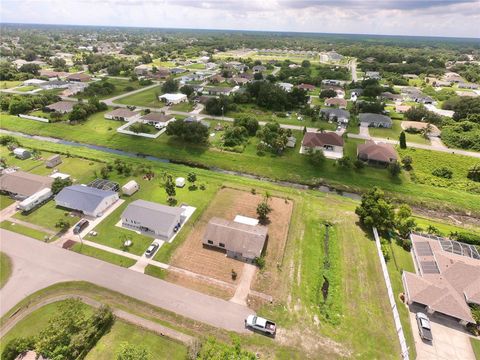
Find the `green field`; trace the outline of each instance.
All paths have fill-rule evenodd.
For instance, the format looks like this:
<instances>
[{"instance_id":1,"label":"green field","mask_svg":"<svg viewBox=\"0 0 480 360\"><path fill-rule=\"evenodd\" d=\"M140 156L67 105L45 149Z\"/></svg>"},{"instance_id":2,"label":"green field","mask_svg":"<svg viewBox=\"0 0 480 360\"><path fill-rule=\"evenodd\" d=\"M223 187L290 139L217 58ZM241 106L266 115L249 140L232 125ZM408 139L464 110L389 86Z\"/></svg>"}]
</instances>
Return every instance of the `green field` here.
<instances>
[{"instance_id":1,"label":"green field","mask_svg":"<svg viewBox=\"0 0 480 360\"><path fill-rule=\"evenodd\" d=\"M226 152L220 152L216 149L184 143L177 139L163 135L153 140L115 133L112 121L103 119L103 113L97 113L83 124L74 126L62 123L47 124L19 122L15 116L3 115L1 127L32 134L58 137L86 143L101 144L108 147L126 150L133 153L147 154L178 161L255 174L277 180L285 180L307 184L329 183L343 190L361 191L376 186L380 186L391 195L413 204L436 206L440 203L462 211L471 210L480 214L480 205L478 195L462 190L455 181L455 186L447 188L425 183L420 183L418 178L412 178L404 172L399 178L391 178L386 170L368 167L358 172L352 169L339 168L333 161L328 161L321 167L311 165L305 156L298 154L297 150L288 149L281 155L266 154L259 157L253 145L247 148L242 154ZM414 158L414 172L421 168L423 163L435 164L433 158L451 159L453 163L475 164L477 159L453 154L439 153L417 149ZM52 150L55 144L36 143L26 139L21 139L22 144L35 143L36 148ZM259 139L251 138L252 144ZM407 153L400 151L401 156ZM97 158L105 158L104 154Z\"/></svg>"},{"instance_id":2,"label":"green field","mask_svg":"<svg viewBox=\"0 0 480 360\"><path fill-rule=\"evenodd\" d=\"M6 195L0 194L0 210L2 210L7 207L14 203L15 201L15 200L11 198Z\"/></svg>"},{"instance_id":3,"label":"green field","mask_svg":"<svg viewBox=\"0 0 480 360\"><path fill-rule=\"evenodd\" d=\"M0 251L0 289L5 285L9 278L11 274L12 270L12 266L10 258L4 253Z\"/></svg>"},{"instance_id":4,"label":"green field","mask_svg":"<svg viewBox=\"0 0 480 360\"><path fill-rule=\"evenodd\" d=\"M100 260L104 261L120 266L128 268L136 263L136 261L132 259L115 254L90 246L80 243L76 243L71 249L71 250L84 255L96 258Z\"/></svg>"},{"instance_id":5,"label":"green field","mask_svg":"<svg viewBox=\"0 0 480 360\"><path fill-rule=\"evenodd\" d=\"M134 94L115 100L115 103L138 106L149 107L156 107L160 108L165 106L165 104L158 100L158 96L163 93L161 89L160 84L158 87L154 87L138 93Z\"/></svg>"},{"instance_id":6,"label":"green field","mask_svg":"<svg viewBox=\"0 0 480 360\"><path fill-rule=\"evenodd\" d=\"M470 338L470 340L476 359L476 360L480 360L480 340L478 339Z\"/></svg>"},{"instance_id":7,"label":"green field","mask_svg":"<svg viewBox=\"0 0 480 360\"><path fill-rule=\"evenodd\" d=\"M32 85L28 85L30 86L24 86L15 88L15 91L26 92L27 92L37 89L37 87Z\"/></svg>"},{"instance_id":8,"label":"green field","mask_svg":"<svg viewBox=\"0 0 480 360\"><path fill-rule=\"evenodd\" d=\"M133 81L130 79L110 78L108 76L107 81L115 86L114 90L111 94L103 95L99 95L98 98L100 100L111 98L119 95L124 93L139 89L143 87L137 80ZM80 93L78 97L81 98L86 98Z\"/></svg>"},{"instance_id":9,"label":"green field","mask_svg":"<svg viewBox=\"0 0 480 360\"><path fill-rule=\"evenodd\" d=\"M393 125L391 129L385 128L375 128L373 127L369 128L369 132L372 137L378 137L390 139L398 141L400 134L402 131L401 124L401 120L393 120ZM408 142L430 145L430 140L424 138L418 134L412 134L405 132L407 141Z\"/></svg>"},{"instance_id":10,"label":"green field","mask_svg":"<svg viewBox=\"0 0 480 360\"><path fill-rule=\"evenodd\" d=\"M17 224L7 220L5 220L0 223L0 228L4 229L24 235L41 241L49 241L50 239L50 235L44 232L34 229L28 227L20 224Z\"/></svg>"},{"instance_id":11,"label":"green field","mask_svg":"<svg viewBox=\"0 0 480 360\"><path fill-rule=\"evenodd\" d=\"M22 84L22 81L18 81L2 80L4 81L0 81L0 89L9 89L11 88L16 87Z\"/></svg>"},{"instance_id":12,"label":"green field","mask_svg":"<svg viewBox=\"0 0 480 360\"><path fill-rule=\"evenodd\" d=\"M64 219L68 221L71 226L81 219L77 217L73 217L69 216L69 210L56 207L55 200L50 200L50 201L30 213L24 214L18 211L14 216L14 218L47 228L54 231L58 231L55 225L59 219Z\"/></svg>"},{"instance_id":13,"label":"green field","mask_svg":"<svg viewBox=\"0 0 480 360\"><path fill-rule=\"evenodd\" d=\"M185 112L189 112L193 110L194 106L193 104L187 101L188 102L184 102L170 106L170 110Z\"/></svg>"},{"instance_id":14,"label":"green field","mask_svg":"<svg viewBox=\"0 0 480 360\"><path fill-rule=\"evenodd\" d=\"M187 351L186 347L178 342L174 341L120 320L116 320L112 327L96 344L85 359L112 359L115 355L122 343L127 342L145 348L153 359L185 359ZM63 302L59 301L44 306L28 315L12 328L1 340L0 351L2 351L6 344L11 340L18 337L27 337L37 335L59 311ZM81 306L89 316L93 309L86 305Z\"/></svg>"}]
</instances>

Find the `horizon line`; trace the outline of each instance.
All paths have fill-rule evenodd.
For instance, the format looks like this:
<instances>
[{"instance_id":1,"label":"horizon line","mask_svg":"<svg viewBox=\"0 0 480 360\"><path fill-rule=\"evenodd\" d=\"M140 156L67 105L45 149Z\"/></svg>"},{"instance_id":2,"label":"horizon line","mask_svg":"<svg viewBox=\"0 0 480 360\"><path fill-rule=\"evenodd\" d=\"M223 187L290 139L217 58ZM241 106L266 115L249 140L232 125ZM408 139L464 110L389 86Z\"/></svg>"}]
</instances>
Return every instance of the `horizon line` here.
<instances>
[{"instance_id":1,"label":"horizon line","mask_svg":"<svg viewBox=\"0 0 480 360\"><path fill-rule=\"evenodd\" d=\"M377 36L400 37L423 38L454 39L476 40L480 41L480 37L468 37L429 35L409 35L387 34L359 33L345 33L323 32L302 31L288 30L260 30L238 29L230 29L224 28L220 29L210 28L199 28L177 27L166 27L144 26L119 25L79 24L49 23L7 22L0 21L0 26L7 25L20 25L61 26L90 27L124 28L143 29L174 30L192 30L215 31L238 32L253 32L276 33L285 33L304 34L327 35L343 35L366 36Z\"/></svg>"}]
</instances>

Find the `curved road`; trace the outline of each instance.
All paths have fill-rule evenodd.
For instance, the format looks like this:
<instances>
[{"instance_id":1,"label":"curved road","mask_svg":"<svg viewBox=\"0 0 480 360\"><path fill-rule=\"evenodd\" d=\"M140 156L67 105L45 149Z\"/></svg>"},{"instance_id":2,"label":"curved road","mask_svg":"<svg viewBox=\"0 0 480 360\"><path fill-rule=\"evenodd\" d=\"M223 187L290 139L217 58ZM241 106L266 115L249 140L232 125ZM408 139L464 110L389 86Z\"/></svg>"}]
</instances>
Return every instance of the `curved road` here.
<instances>
[{"instance_id":1,"label":"curved road","mask_svg":"<svg viewBox=\"0 0 480 360\"><path fill-rule=\"evenodd\" d=\"M64 249L15 233L0 228L0 250L10 256L14 265L12 275L7 283L0 291L0 318L20 301L30 294L53 284L64 281L85 281L126 295L189 318L217 327L238 332L248 332L244 327L244 318L254 312L247 307L197 292L165 281Z\"/></svg>"}]
</instances>

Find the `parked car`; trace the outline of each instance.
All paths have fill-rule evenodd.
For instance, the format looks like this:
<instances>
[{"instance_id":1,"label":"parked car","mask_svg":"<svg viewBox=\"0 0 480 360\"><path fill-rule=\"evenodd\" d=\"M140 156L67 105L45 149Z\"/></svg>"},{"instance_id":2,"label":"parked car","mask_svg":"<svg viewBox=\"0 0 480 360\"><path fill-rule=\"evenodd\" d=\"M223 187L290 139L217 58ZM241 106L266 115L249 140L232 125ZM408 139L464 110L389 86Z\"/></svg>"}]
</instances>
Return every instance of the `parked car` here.
<instances>
[{"instance_id":1,"label":"parked car","mask_svg":"<svg viewBox=\"0 0 480 360\"><path fill-rule=\"evenodd\" d=\"M419 312L417 313L416 314L416 318L419 330L419 334L421 338L427 341L433 341L433 337L432 335L430 321L428 317L423 313Z\"/></svg>"},{"instance_id":2,"label":"parked car","mask_svg":"<svg viewBox=\"0 0 480 360\"><path fill-rule=\"evenodd\" d=\"M75 234L78 234L82 232L89 224L89 221L85 219L82 219L76 224L73 230L74 235Z\"/></svg>"},{"instance_id":3,"label":"parked car","mask_svg":"<svg viewBox=\"0 0 480 360\"><path fill-rule=\"evenodd\" d=\"M266 319L255 315L249 315L245 320L245 327L260 331L266 334L274 336L276 333L276 324L272 321Z\"/></svg>"},{"instance_id":4,"label":"parked car","mask_svg":"<svg viewBox=\"0 0 480 360\"><path fill-rule=\"evenodd\" d=\"M153 256L155 252L156 252L159 247L159 244L157 243L152 243L148 248L145 253L146 256L149 257Z\"/></svg>"}]
</instances>

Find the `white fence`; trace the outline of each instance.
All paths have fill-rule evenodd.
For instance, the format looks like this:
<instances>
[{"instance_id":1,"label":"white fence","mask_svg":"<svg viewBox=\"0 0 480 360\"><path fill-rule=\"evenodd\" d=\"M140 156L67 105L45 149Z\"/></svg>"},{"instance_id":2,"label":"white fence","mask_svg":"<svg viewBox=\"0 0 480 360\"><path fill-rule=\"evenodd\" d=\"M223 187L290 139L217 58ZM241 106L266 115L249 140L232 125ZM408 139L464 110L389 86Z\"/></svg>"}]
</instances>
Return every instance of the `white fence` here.
<instances>
[{"instance_id":1,"label":"white fence","mask_svg":"<svg viewBox=\"0 0 480 360\"><path fill-rule=\"evenodd\" d=\"M404 360L409 360L409 350L406 341L397 307L395 300L393 291L385 259L381 248L381 244L377 229L373 226L373 232L376 244L377 250L381 265L383 274L387 289L389 299L391 307L393 314L395 325L398 337L400 342L401 348L401 355Z\"/></svg>"},{"instance_id":2,"label":"white fence","mask_svg":"<svg viewBox=\"0 0 480 360\"><path fill-rule=\"evenodd\" d=\"M43 122L49 123L49 119L44 118L35 116L21 114L17 115L21 118L32 120Z\"/></svg>"}]
</instances>

